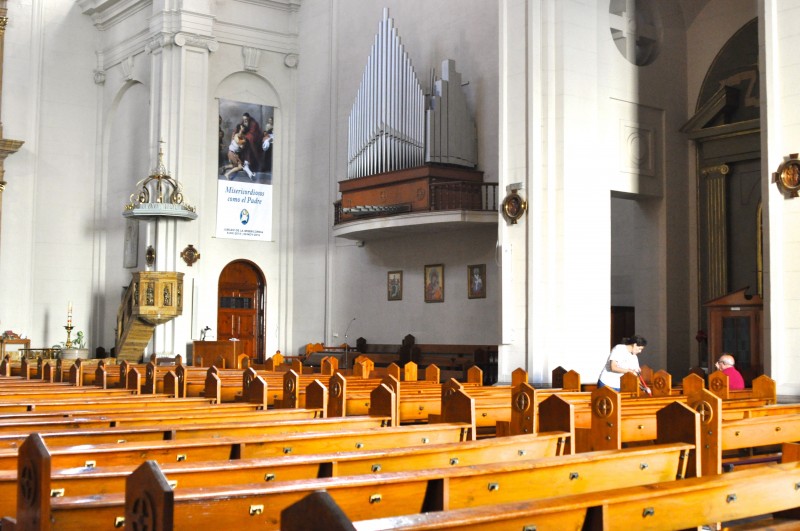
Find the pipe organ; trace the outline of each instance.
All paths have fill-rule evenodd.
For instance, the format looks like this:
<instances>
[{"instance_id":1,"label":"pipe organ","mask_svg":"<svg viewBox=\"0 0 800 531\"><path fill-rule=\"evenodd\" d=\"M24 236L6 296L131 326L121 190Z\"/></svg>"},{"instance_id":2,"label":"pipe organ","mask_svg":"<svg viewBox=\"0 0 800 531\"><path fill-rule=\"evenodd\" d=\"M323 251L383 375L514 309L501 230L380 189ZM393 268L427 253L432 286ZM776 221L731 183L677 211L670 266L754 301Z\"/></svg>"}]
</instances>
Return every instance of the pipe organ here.
<instances>
[{"instance_id":1,"label":"pipe organ","mask_svg":"<svg viewBox=\"0 0 800 531\"><path fill-rule=\"evenodd\" d=\"M348 144L348 179L422 166L427 162L453 164L474 168L476 164L476 133L474 123L467 110L465 98L461 90L460 75L455 70L455 63L451 60L443 61L443 78L434 82L431 97L426 97L388 11L384 8L383 17L373 43L349 119Z\"/></svg>"},{"instance_id":2,"label":"pipe organ","mask_svg":"<svg viewBox=\"0 0 800 531\"><path fill-rule=\"evenodd\" d=\"M442 77L433 83L433 91L426 114L426 162L453 164L474 168L477 162L477 135L474 122L469 114L465 97L461 87L461 74L456 72L454 60L444 60L442 64Z\"/></svg>"}]
</instances>

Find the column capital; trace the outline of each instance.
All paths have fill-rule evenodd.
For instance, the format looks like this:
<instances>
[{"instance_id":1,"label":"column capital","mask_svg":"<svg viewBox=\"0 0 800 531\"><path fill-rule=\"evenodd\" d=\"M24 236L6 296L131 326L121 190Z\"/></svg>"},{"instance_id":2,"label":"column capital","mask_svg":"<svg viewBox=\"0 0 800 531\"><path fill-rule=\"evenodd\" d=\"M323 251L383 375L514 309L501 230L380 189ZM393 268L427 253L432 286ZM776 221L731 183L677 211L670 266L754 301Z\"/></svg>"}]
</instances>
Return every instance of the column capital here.
<instances>
[{"instance_id":1,"label":"column capital","mask_svg":"<svg viewBox=\"0 0 800 531\"><path fill-rule=\"evenodd\" d=\"M210 52L214 52L218 50L219 44L217 40L213 38L183 33L176 33L173 38L174 44L181 47L187 46L206 49Z\"/></svg>"}]
</instances>

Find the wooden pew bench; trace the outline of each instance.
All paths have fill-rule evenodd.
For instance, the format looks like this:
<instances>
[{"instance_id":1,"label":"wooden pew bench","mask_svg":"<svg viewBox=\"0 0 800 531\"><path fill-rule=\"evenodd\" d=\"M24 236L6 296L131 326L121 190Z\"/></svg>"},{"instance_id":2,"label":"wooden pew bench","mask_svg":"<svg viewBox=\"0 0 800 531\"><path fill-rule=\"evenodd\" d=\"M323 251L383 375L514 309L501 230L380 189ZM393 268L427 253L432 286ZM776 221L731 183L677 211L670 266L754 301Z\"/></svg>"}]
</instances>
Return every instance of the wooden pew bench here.
<instances>
[{"instance_id":1,"label":"wooden pew bench","mask_svg":"<svg viewBox=\"0 0 800 531\"><path fill-rule=\"evenodd\" d=\"M346 431L305 432L190 439L104 443L91 445L59 446L51 449L53 467L80 467L92 462L94 466L110 466L148 459L154 459L160 462L201 461L315 453L323 451L343 451L356 448L386 448L403 445L467 440L470 427L462 423L378 428ZM17 449L0 449L0 469L13 469L17 463Z\"/></svg>"},{"instance_id":2,"label":"wooden pew bench","mask_svg":"<svg viewBox=\"0 0 800 531\"><path fill-rule=\"evenodd\" d=\"M65 384L53 384L39 383L35 387L21 388L4 388L0 389L0 403L4 402L8 403L16 401L39 401L73 397L84 397L88 399L108 397L130 397L132 393L124 389L113 389L83 388L72 386Z\"/></svg>"},{"instance_id":3,"label":"wooden pew bench","mask_svg":"<svg viewBox=\"0 0 800 531\"><path fill-rule=\"evenodd\" d=\"M177 396L182 397L193 397L204 396L206 384L206 378L210 371L215 372L223 380L230 381L239 386L241 391L242 369L220 369L214 366L208 368L200 367L177 366L174 371L177 378L178 391Z\"/></svg>"},{"instance_id":4,"label":"wooden pew bench","mask_svg":"<svg viewBox=\"0 0 800 531\"><path fill-rule=\"evenodd\" d=\"M590 460L577 456L564 456L506 463L415 471L285 482L264 487L257 485L178 490L173 493L173 525L180 527L197 517L198 504L206 505L214 499L213 510L205 512L201 520L193 520L202 525L242 525L249 521L270 529L279 529L281 509L310 493L322 489L326 489L350 517L361 518L402 513L450 508L497 503L546 495L555 489L560 492L585 493L600 488L613 469L621 481L632 486L675 478L681 467L681 458L691 445L675 444L646 449L631 449L592 455ZM129 477L126 498L133 504L143 496L156 494L143 488L149 481L137 475L157 473L157 464L147 463ZM262 512L253 518L251 513L253 504L263 505ZM57 518L57 509L50 514Z\"/></svg>"},{"instance_id":5,"label":"wooden pew bench","mask_svg":"<svg viewBox=\"0 0 800 531\"><path fill-rule=\"evenodd\" d=\"M95 444L129 442L141 442L165 440L179 440L257 435L299 433L308 433L317 431L360 430L382 427L388 425L390 418L362 416L357 417L281 420L270 418L272 415L255 412L248 419L232 422L226 419L204 419L203 423L191 422L183 423L181 419L173 419L167 424L118 427L98 426L58 430L41 429L36 431L52 446L67 446L83 444ZM18 448L32 431L18 431L0 434L0 448Z\"/></svg>"},{"instance_id":6,"label":"wooden pew bench","mask_svg":"<svg viewBox=\"0 0 800 531\"><path fill-rule=\"evenodd\" d=\"M391 448L380 450L339 452L327 454L294 455L271 458L224 461L167 463L159 466L174 488L198 487L332 477L474 465L488 463L511 462L551 456L563 455L570 434L566 432L551 432L492 441L472 441ZM41 492L53 493L59 496L86 496L98 493L124 492L126 478L140 463L132 463L126 466L61 469L53 469L50 476L34 476L31 481L40 485ZM17 496L16 471L0 472L0 515L16 516L16 499L23 499L24 495ZM49 466L49 454L46 444L29 442L21 452L23 459L30 459L31 470L38 474ZM49 499L42 499L42 504L49 504ZM46 514L50 511L46 507L42 512Z\"/></svg>"},{"instance_id":7,"label":"wooden pew bench","mask_svg":"<svg viewBox=\"0 0 800 531\"><path fill-rule=\"evenodd\" d=\"M440 370L434 365L426 367L423 381L418 379L417 365L410 361L401 369L396 365L390 365L387 376L380 379L371 378L367 379L351 378L341 374L337 374L331 377L328 383L330 391L328 406L328 416L337 416L371 414L371 394L381 383L385 383L398 396L398 417L400 423L427 422L429 415L436 415L440 413L442 385L438 383L440 379ZM469 381L461 384L471 389L481 387L482 376L478 367L469 370ZM370 366L366 364L364 374L372 374ZM320 407L315 402L314 407ZM362 365L360 361L356 366Z\"/></svg>"},{"instance_id":8,"label":"wooden pew bench","mask_svg":"<svg viewBox=\"0 0 800 531\"><path fill-rule=\"evenodd\" d=\"M199 525L229 528L233 526L257 526L267 529L280 529L280 511L318 489L326 489L351 518L385 516L421 510L436 510L496 503L547 495L555 489L565 493L587 493L603 487L605 478L616 474L620 485L634 486L675 479L682 469L686 454L693 446L684 444L670 444L646 449L639 448L599 453L589 456L562 456L507 463L340 477L285 481L272 484L249 484L173 490L155 462L147 461L127 478L125 503L118 494L51 498L49 513L29 516L21 502L18 518L37 518L51 522L53 529L68 529L77 522L89 527L104 529L114 525L124 507L126 521L136 520L140 515L134 509L147 500L154 521L163 522L166 515L171 515L173 528L181 529Z\"/></svg>"},{"instance_id":9,"label":"wooden pew bench","mask_svg":"<svg viewBox=\"0 0 800 531\"><path fill-rule=\"evenodd\" d=\"M800 525L796 487L800 479L800 464L796 462L731 472L727 474L664 482L651 485L608 489L593 493L551 497L523 501L449 510L411 513L400 516L351 521L330 493L316 492L284 511L281 516L281 531L374 531L391 529L395 531L513 529L599 529L609 530L646 529L656 531L696 528L730 520L745 521L739 526L725 525L726 530L747 529L791 529ZM744 520L766 515L764 520L749 523Z\"/></svg>"},{"instance_id":10,"label":"wooden pew bench","mask_svg":"<svg viewBox=\"0 0 800 531\"><path fill-rule=\"evenodd\" d=\"M254 397L250 391L250 384L259 376L266 387L261 391L268 394L266 405L276 407L292 407L283 404L285 376L288 372L264 371L257 371L253 368L249 368L243 371L238 369L221 370L213 366L207 369L189 368L183 371L176 370L178 390L178 396L203 396L218 402L249 401L260 401L262 397ZM316 379L315 375L303 375L300 379L301 390ZM173 389L173 384L168 374L165 378L165 390L170 393ZM303 406L302 399L298 408Z\"/></svg>"},{"instance_id":11,"label":"wooden pew bench","mask_svg":"<svg viewBox=\"0 0 800 531\"><path fill-rule=\"evenodd\" d=\"M68 398L57 398L27 399L14 402L0 402L0 418L7 413L36 412L63 412L68 413L77 412L127 410L136 409L142 411L148 410L186 408L208 408L212 403L204 398L188 398L176 400L169 397L158 395L154 396L136 395L121 395L119 396L101 396L83 399L78 397Z\"/></svg>"},{"instance_id":12,"label":"wooden pew bench","mask_svg":"<svg viewBox=\"0 0 800 531\"><path fill-rule=\"evenodd\" d=\"M30 413L6 415L0 417L0 435L21 432L65 431L79 429L106 427L162 426L176 423L187 424L198 424L220 422L245 422L255 420L296 420L322 418L324 411L317 409L294 409L266 410L243 403L233 403L199 407L183 407L179 405L142 411L135 407L127 410L87 411L73 411L55 414L47 413Z\"/></svg>"},{"instance_id":13,"label":"wooden pew bench","mask_svg":"<svg viewBox=\"0 0 800 531\"><path fill-rule=\"evenodd\" d=\"M590 407L591 422L589 427L585 426L581 420L576 420L576 443L577 451L582 451L617 448L624 444L648 442L655 439L657 431L656 413L666 404L678 401L685 404L693 404L697 402L690 397L681 396L642 398L626 398L609 388L605 387L592 391ZM732 418L738 418L745 411L756 410L763 407L766 402L751 398L725 400L720 405L721 414L725 417L730 409Z\"/></svg>"},{"instance_id":14,"label":"wooden pew bench","mask_svg":"<svg viewBox=\"0 0 800 531\"><path fill-rule=\"evenodd\" d=\"M481 368L486 379L483 383L488 386L497 382L497 346L458 344L414 344L410 349L410 354L407 359L403 349L401 349L401 362L412 361L423 367L433 364L440 368L445 379L454 378L460 381L465 381L467 377L467 370L474 365Z\"/></svg>"},{"instance_id":15,"label":"wooden pew bench","mask_svg":"<svg viewBox=\"0 0 800 531\"><path fill-rule=\"evenodd\" d=\"M725 420L722 400L711 392L705 390L689 404L700 414L701 430L701 461L703 465L703 474L717 474L722 473L725 453L734 450L753 449L761 447L768 447L800 441L800 416L795 413L757 416ZM726 461L728 465L735 466L736 459ZM770 458L778 459L780 454L775 454Z\"/></svg>"}]
</instances>

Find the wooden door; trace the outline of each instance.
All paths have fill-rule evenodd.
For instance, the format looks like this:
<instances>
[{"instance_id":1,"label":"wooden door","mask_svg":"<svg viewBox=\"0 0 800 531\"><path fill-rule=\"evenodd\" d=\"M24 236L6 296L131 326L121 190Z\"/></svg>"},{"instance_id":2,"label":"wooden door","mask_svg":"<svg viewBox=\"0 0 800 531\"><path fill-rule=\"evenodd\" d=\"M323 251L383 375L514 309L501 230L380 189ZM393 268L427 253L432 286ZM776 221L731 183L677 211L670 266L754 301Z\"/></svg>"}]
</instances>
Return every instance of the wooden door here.
<instances>
[{"instance_id":1,"label":"wooden door","mask_svg":"<svg viewBox=\"0 0 800 531\"><path fill-rule=\"evenodd\" d=\"M610 349L619 344L623 338L630 337L635 334L635 308L630 306L611 306L611 322Z\"/></svg>"},{"instance_id":2,"label":"wooden door","mask_svg":"<svg viewBox=\"0 0 800 531\"><path fill-rule=\"evenodd\" d=\"M247 261L241 260L232 262L225 267L220 275L218 291L218 340L236 340L234 347L236 356L243 353L256 361L263 362L265 329L264 312L265 284L263 274L255 265Z\"/></svg>"},{"instance_id":3,"label":"wooden door","mask_svg":"<svg viewBox=\"0 0 800 531\"><path fill-rule=\"evenodd\" d=\"M763 300L757 295L746 295L746 288L705 303L708 312L709 333L708 337L709 345L708 368L709 374L715 370L714 363L724 351L734 356L736 366L743 376L746 385L750 386L753 378L763 374L762 345L760 332L762 324Z\"/></svg>"}]
</instances>

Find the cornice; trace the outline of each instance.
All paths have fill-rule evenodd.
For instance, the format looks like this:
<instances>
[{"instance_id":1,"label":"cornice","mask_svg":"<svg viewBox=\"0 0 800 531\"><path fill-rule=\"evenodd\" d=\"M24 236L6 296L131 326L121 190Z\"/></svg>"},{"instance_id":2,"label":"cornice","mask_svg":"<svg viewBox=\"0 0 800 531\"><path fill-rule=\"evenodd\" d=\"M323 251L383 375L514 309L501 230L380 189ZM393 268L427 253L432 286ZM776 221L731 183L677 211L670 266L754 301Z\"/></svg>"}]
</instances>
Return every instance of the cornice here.
<instances>
[{"instance_id":1,"label":"cornice","mask_svg":"<svg viewBox=\"0 0 800 531\"><path fill-rule=\"evenodd\" d=\"M97 29L104 30L147 8L152 7L152 0L75 0L84 15L91 16ZM295 13L299 11L301 0L237 0L242 3L265 7L289 13Z\"/></svg>"},{"instance_id":2,"label":"cornice","mask_svg":"<svg viewBox=\"0 0 800 531\"><path fill-rule=\"evenodd\" d=\"M122 22L142 10L152 6L152 0L77 0L77 3L81 9L83 14L91 17L96 28L102 30L106 30L111 27Z\"/></svg>"}]
</instances>

